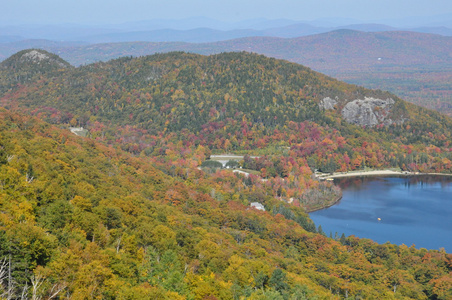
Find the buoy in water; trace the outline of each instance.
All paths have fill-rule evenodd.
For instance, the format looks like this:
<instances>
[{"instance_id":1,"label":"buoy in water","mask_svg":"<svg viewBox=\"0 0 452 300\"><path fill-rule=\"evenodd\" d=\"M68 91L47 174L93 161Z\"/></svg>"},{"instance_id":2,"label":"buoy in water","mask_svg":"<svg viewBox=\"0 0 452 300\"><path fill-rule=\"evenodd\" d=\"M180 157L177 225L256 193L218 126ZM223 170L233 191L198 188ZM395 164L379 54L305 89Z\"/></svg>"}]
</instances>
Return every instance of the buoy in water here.
<instances>
[{"instance_id":1,"label":"buoy in water","mask_svg":"<svg viewBox=\"0 0 452 300\"><path fill-rule=\"evenodd\" d=\"M381 221L381 218L377 218L378 221Z\"/></svg>"}]
</instances>

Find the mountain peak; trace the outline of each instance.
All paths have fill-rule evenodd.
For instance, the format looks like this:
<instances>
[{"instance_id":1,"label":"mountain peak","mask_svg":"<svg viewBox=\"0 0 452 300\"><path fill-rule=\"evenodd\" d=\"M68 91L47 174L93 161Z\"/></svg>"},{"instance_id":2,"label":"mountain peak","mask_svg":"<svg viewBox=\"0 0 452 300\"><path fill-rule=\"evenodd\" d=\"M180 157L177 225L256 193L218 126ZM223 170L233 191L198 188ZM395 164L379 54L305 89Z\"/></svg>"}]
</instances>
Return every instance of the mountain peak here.
<instances>
[{"instance_id":1,"label":"mountain peak","mask_svg":"<svg viewBox=\"0 0 452 300\"><path fill-rule=\"evenodd\" d=\"M23 54L21 57L22 60L29 60L35 62L39 64L41 62L46 60L50 60L50 56L49 56L45 53L44 52L33 49Z\"/></svg>"},{"instance_id":2,"label":"mountain peak","mask_svg":"<svg viewBox=\"0 0 452 300\"><path fill-rule=\"evenodd\" d=\"M45 74L61 73L62 70L66 70L73 67L70 64L56 55L40 49L26 49L28 50L23 50L13 55L4 61L0 63L0 69L14 75L12 76L8 76L6 80L2 84L4 87L13 86L18 83L23 83L32 79L33 77Z\"/></svg>"},{"instance_id":3,"label":"mountain peak","mask_svg":"<svg viewBox=\"0 0 452 300\"><path fill-rule=\"evenodd\" d=\"M62 59L58 56L41 49L26 49L15 54L3 62L2 61L1 66L6 68L15 69L29 68L35 66L40 66L41 72L47 70L52 70L72 67L69 63Z\"/></svg>"}]
</instances>

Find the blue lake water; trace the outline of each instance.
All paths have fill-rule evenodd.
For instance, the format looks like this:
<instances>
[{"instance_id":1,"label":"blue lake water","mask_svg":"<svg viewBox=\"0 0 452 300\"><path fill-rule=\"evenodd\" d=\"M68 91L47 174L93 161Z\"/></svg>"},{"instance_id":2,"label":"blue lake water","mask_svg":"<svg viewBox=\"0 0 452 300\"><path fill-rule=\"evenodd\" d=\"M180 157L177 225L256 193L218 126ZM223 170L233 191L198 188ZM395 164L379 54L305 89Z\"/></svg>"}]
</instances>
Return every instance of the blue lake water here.
<instances>
[{"instance_id":1,"label":"blue lake water","mask_svg":"<svg viewBox=\"0 0 452 300\"><path fill-rule=\"evenodd\" d=\"M368 238L380 243L388 242L400 245L404 244L408 246L414 245L418 248L436 249L445 248L448 253L452 253L452 177L444 176L430 176L388 177L360 177L335 179L335 183L343 189L343 197L339 203L329 208L311 213L310 216L317 226L321 225L324 232L328 235L337 232L340 236L343 232L346 236L353 235L363 238Z\"/></svg>"}]
</instances>

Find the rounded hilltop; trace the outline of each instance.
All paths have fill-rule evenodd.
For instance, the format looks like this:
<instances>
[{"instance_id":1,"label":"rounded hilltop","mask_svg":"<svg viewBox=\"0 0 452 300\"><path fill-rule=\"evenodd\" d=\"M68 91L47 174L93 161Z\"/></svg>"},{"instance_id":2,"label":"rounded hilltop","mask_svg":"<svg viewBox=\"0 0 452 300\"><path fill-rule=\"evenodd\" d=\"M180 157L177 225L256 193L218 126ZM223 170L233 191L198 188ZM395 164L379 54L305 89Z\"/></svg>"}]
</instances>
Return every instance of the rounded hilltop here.
<instances>
[{"instance_id":1,"label":"rounded hilltop","mask_svg":"<svg viewBox=\"0 0 452 300\"><path fill-rule=\"evenodd\" d=\"M1 67L4 68L16 70L20 70L34 68L38 68L41 72L46 71L62 69L70 68L71 66L69 63L58 56L47 51L40 49L27 49L19 52L13 55L1 63L0 64Z\"/></svg>"},{"instance_id":2,"label":"rounded hilltop","mask_svg":"<svg viewBox=\"0 0 452 300\"><path fill-rule=\"evenodd\" d=\"M52 77L62 72L73 68L70 64L58 56L41 49L26 49L28 50L23 50L13 55L4 61L0 63L0 72L8 74L2 82L0 82L1 87L7 89L14 86L18 83L23 84L26 82L32 81L34 77L44 75Z\"/></svg>"}]
</instances>

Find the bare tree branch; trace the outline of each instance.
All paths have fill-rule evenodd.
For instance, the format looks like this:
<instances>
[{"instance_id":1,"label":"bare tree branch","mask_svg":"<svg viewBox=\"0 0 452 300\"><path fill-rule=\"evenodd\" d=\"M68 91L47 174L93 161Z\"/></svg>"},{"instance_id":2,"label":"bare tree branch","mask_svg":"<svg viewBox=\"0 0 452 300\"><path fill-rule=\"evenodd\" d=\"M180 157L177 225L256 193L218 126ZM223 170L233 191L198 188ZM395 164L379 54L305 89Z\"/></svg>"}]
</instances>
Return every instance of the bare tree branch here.
<instances>
[{"instance_id":1,"label":"bare tree branch","mask_svg":"<svg viewBox=\"0 0 452 300\"><path fill-rule=\"evenodd\" d=\"M49 298L47 299L53 299L55 297L63 290L67 287L67 284L65 283L60 283L58 284L54 284L51 289L49 294L50 294Z\"/></svg>"},{"instance_id":2,"label":"bare tree branch","mask_svg":"<svg viewBox=\"0 0 452 300\"><path fill-rule=\"evenodd\" d=\"M38 295L38 293L39 289L44 282L45 280L42 275L37 274L39 275L34 274L31 278L32 288L32 300L38 300L42 298Z\"/></svg>"}]
</instances>

